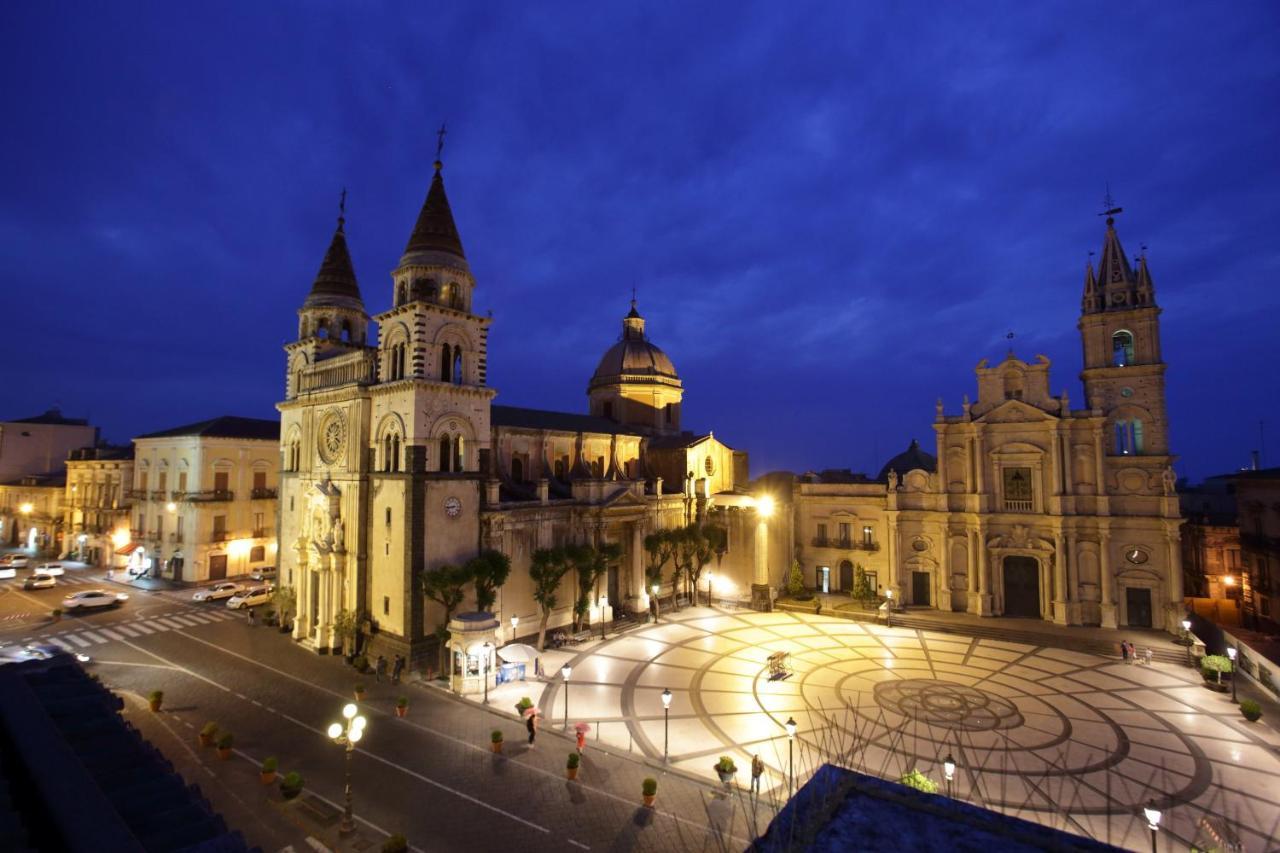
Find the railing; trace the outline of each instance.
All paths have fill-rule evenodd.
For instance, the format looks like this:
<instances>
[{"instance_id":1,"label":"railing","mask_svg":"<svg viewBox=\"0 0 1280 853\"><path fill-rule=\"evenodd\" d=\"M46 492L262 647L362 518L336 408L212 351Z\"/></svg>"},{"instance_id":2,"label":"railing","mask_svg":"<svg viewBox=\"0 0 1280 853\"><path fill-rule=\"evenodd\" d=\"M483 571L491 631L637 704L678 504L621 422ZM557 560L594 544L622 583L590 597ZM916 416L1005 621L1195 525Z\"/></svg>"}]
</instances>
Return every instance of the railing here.
<instances>
[{"instance_id":1,"label":"railing","mask_svg":"<svg viewBox=\"0 0 1280 853\"><path fill-rule=\"evenodd\" d=\"M250 497L253 500L272 499L276 499L278 492L276 488L261 487L263 488L254 488L251 490Z\"/></svg>"},{"instance_id":2,"label":"railing","mask_svg":"<svg viewBox=\"0 0 1280 853\"><path fill-rule=\"evenodd\" d=\"M215 529L210 536L210 542L221 542L228 541L231 537L229 531Z\"/></svg>"},{"instance_id":3,"label":"railing","mask_svg":"<svg viewBox=\"0 0 1280 853\"><path fill-rule=\"evenodd\" d=\"M268 530L259 528L252 531L251 537L257 539L262 538L266 538L268 535Z\"/></svg>"},{"instance_id":4,"label":"railing","mask_svg":"<svg viewBox=\"0 0 1280 853\"><path fill-rule=\"evenodd\" d=\"M858 550L872 552L877 552L881 549L879 543L846 539L833 539L825 537L814 537L812 541L813 546L817 547L847 550Z\"/></svg>"},{"instance_id":5,"label":"railing","mask_svg":"<svg viewBox=\"0 0 1280 853\"><path fill-rule=\"evenodd\" d=\"M1014 500L1006 499L1004 502L1005 511L1012 512L1033 512L1033 500Z\"/></svg>"},{"instance_id":6,"label":"railing","mask_svg":"<svg viewBox=\"0 0 1280 853\"><path fill-rule=\"evenodd\" d=\"M343 359L338 363L317 368L311 372L302 375L299 390L303 392L319 390L351 383L373 382L375 374L375 361L372 353L361 353L358 359Z\"/></svg>"},{"instance_id":7,"label":"railing","mask_svg":"<svg viewBox=\"0 0 1280 853\"><path fill-rule=\"evenodd\" d=\"M159 501L165 501L169 500L169 493L165 490L151 490L149 497L150 500Z\"/></svg>"},{"instance_id":8,"label":"railing","mask_svg":"<svg viewBox=\"0 0 1280 853\"><path fill-rule=\"evenodd\" d=\"M183 500L194 502L215 502L230 501L234 499L234 492L229 490L215 490L210 490L191 492L187 492L182 495Z\"/></svg>"},{"instance_id":9,"label":"railing","mask_svg":"<svg viewBox=\"0 0 1280 853\"><path fill-rule=\"evenodd\" d=\"M148 494L147 490L127 489L124 492L124 497L128 499L141 500L145 500L148 498Z\"/></svg>"}]
</instances>

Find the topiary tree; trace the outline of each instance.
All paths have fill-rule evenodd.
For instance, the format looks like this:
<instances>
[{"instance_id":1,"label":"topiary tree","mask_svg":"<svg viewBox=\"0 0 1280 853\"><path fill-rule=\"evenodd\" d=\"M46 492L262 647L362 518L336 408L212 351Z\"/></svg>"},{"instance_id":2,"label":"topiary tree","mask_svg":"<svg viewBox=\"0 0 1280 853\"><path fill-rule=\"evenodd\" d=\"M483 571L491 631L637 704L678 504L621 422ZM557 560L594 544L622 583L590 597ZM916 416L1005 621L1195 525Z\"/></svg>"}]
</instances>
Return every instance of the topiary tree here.
<instances>
[{"instance_id":1,"label":"topiary tree","mask_svg":"<svg viewBox=\"0 0 1280 853\"><path fill-rule=\"evenodd\" d=\"M788 594L793 597L801 595L804 591L804 587L803 576L800 564L798 560L793 560L786 582L786 589Z\"/></svg>"},{"instance_id":2,"label":"topiary tree","mask_svg":"<svg viewBox=\"0 0 1280 853\"><path fill-rule=\"evenodd\" d=\"M872 586L870 576L861 564L855 564L855 579L854 588L852 592L852 597L860 601L867 601L875 597L876 592Z\"/></svg>"},{"instance_id":3,"label":"topiary tree","mask_svg":"<svg viewBox=\"0 0 1280 853\"><path fill-rule=\"evenodd\" d=\"M1221 655L1205 655L1201 660L1201 668L1206 677L1210 675L1216 675L1216 684L1221 685L1222 677L1222 673L1232 673L1232 663L1228 657Z\"/></svg>"},{"instance_id":4,"label":"topiary tree","mask_svg":"<svg viewBox=\"0 0 1280 853\"><path fill-rule=\"evenodd\" d=\"M906 786L923 792L932 794L937 793L938 785L922 773L917 769L913 768L910 772L904 775L899 779L900 783Z\"/></svg>"},{"instance_id":5,"label":"topiary tree","mask_svg":"<svg viewBox=\"0 0 1280 853\"><path fill-rule=\"evenodd\" d=\"M343 609L339 611L334 618L333 631L341 642L344 655L351 655L355 653L353 641L357 631L357 615L352 611Z\"/></svg>"}]
</instances>

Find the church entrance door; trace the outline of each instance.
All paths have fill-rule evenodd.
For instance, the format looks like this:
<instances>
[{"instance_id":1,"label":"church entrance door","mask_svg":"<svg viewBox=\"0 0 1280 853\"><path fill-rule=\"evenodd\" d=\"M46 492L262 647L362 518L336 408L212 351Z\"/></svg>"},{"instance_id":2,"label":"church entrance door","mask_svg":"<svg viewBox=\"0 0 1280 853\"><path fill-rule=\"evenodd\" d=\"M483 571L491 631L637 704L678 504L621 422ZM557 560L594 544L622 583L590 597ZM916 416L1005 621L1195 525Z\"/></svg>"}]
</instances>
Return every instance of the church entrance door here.
<instances>
[{"instance_id":1,"label":"church entrance door","mask_svg":"<svg viewBox=\"0 0 1280 853\"><path fill-rule=\"evenodd\" d=\"M1147 588L1126 587L1127 625L1131 627L1137 627L1148 628L1152 627L1152 617L1151 590Z\"/></svg>"},{"instance_id":2,"label":"church entrance door","mask_svg":"<svg viewBox=\"0 0 1280 853\"><path fill-rule=\"evenodd\" d=\"M209 580L220 580L225 579L227 572L227 555L223 554L221 555L211 555L209 558Z\"/></svg>"},{"instance_id":3,"label":"church entrance door","mask_svg":"<svg viewBox=\"0 0 1280 853\"><path fill-rule=\"evenodd\" d=\"M854 575L853 566L850 561L846 560L841 562L839 569L840 575L840 590L850 594L854 588Z\"/></svg>"},{"instance_id":4,"label":"church entrance door","mask_svg":"<svg viewBox=\"0 0 1280 853\"><path fill-rule=\"evenodd\" d=\"M1006 556L1003 561L1004 601L1004 616L1040 618L1039 565L1036 559L1023 556Z\"/></svg>"},{"instance_id":5,"label":"church entrance door","mask_svg":"<svg viewBox=\"0 0 1280 853\"><path fill-rule=\"evenodd\" d=\"M929 572L912 571L912 604L916 606L922 606L926 607L930 606L930 582L931 576Z\"/></svg>"}]
</instances>

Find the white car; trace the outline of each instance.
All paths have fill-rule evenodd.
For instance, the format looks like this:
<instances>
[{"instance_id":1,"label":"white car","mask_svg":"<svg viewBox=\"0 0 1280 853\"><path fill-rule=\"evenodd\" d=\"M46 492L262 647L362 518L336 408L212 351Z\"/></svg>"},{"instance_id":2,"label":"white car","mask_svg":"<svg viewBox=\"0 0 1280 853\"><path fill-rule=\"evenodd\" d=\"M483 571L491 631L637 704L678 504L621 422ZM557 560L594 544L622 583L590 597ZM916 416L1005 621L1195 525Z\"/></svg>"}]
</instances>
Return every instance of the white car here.
<instances>
[{"instance_id":1,"label":"white car","mask_svg":"<svg viewBox=\"0 0 1280 853\"><path fill-rule=\"evenodd\" d=\"M192 600L196 602L213 601L231 597L244 591L244 585L232 582L218 583L211 587L199 590L193 594Z\"/></svg>"},{"instance_id":2,"label":"white car","mask_svg":"<svg viewBox=\"0 0 1280 853\"><path fill-rule=\"evenodd\" d=\"M63 598L61 606L65 610L85 610L119 606L129 599L126 593L114 593L99 589L76 592Z\"/></svg>"},{"instance_id":3,"label":"white car","mask_svg":"<svg viewBox=\"0 0 1280 853\"><path fill-rule=\"evenodd\" d=\"M35 567L35 572L52 576L62 576L64 573L64 567L59 563L44 563Z\"/></svg>"},{"instance_id":4,"label":"white car","mask_svg":"<svg viewBox=\"0 0 1280 853\"><path fill-rule=\"evenodd\" d=\"M27 578L23 585L23 589L41 589L52 588L56 586L57 581L54 576L37 571Z\"/></svg>"},{"instance_id":5,"label":"white car","mask_svg":"<svg viewBox=\"0 0 1280 853\"><path fill-rule=\"evenodd\" d=\"M6 564L0 565L0 579L12 579L16 577L16 570L12 567Z\"/></svg>"},{"instance_id":6,"label":"white car","mask_svg":"<svg viewBox=\"0 0 1280 853\"><path fill-rule=\"evenodd\" d=\"M268 566L252 570L250 574L250 579L257 581L266 581L275 579L277 574L275 566Z\"/></svg>"},{"instance_id":7,"label":"white car","mask_svg":"<svg viewBox=\"0 0 1280 853\"><path fill-rule=\"evenodd\" d=\"M10 555L5 559L4 564L10 568L25 568L29 566L29 561L28 557L21 555Z\"/></svg>"},{"instance_id":8,"label":"white car","mask_svg":"<svg viewBox=\"0 0 1280 853\"><path fill-rule=\"evenodd\" d=\"M240 609L267 603L273 598L274 588L268 585L250 588L239 593L228 599L226 606L232 609Z\"/></svg>"}]
</instances>

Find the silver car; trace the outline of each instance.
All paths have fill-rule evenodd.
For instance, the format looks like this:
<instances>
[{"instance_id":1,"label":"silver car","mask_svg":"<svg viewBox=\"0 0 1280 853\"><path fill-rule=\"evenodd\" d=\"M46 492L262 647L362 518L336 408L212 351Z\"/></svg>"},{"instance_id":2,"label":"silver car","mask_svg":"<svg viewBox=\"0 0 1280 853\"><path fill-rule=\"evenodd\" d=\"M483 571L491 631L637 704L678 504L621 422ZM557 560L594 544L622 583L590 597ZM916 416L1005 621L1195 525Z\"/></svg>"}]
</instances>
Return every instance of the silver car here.
<instances>
[{"instance_id":1,"label":"silver car","mask_svg":"<svg viewBox=\"0 0 1280 853\"><path fill-rule=\"evenodd\" d=\"M193 601L198 602L211 601L229 598L243 591L243 585L232 582L224 582L195 592L192 597Z\"/></svg>"},{"instance_id":2,"label":"silver car","mask_svg":"<svg viewBox=\"0 0 1280 853\"><path fill-rule=\"evenodd\" d=\"M114 593L99 589L76 592L67 596L62 601L62 608L69 611L84 610L118 607L128 600L129 596L124 593Z\"/></svg>"},{"instance_id":3,"label":"silver car","mask_svg":"<svg viewBox=\"0 0 1280 853\"><path fill-rule=\"evenodd\" d=\"M241 609L247 607L252 607L270 602L274 593L274 588L269 585L253 587L233 596L227 600L227 607L233 609Z\"/></svg>"}]
</instances>

